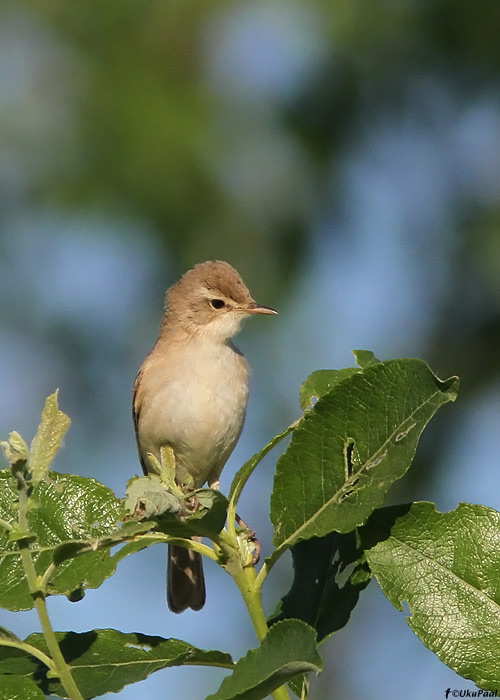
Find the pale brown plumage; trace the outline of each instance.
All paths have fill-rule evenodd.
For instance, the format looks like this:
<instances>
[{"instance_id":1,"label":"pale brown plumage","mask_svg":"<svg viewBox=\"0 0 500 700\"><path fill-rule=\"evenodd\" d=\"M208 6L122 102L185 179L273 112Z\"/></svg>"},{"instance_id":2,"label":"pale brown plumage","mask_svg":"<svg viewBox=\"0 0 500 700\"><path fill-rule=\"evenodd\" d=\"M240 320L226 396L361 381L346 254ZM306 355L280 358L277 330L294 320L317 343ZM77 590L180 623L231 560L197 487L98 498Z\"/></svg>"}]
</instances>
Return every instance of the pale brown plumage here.
<instances>
[{"instance_id":1,"label":"pale brown plumage","mask_svg":"<svg viewBox=\"0 0 500 700\"><path fill-rule=\"evenodd\" d=\"M220 474L240 435L244 420L248 395L248 363L231 341L246 317L252 314L276 314L274 310L256 304L237 271L226 262L210 261L195 266L167 291L164 317L157 342L142 364L134 384L133 413L139 455L144 473L151 471L147 453L151 451L159 460L161 446L172 446L176 462L176 479L180 485L189 478L197 489L207 482L211 488L218 488ZM206 599L201 558L199 554L186 548L169 547L169 556L167 597L170 608L175 612L181 612L188 607L200 609Z\"/></svg>"}]
</instances>

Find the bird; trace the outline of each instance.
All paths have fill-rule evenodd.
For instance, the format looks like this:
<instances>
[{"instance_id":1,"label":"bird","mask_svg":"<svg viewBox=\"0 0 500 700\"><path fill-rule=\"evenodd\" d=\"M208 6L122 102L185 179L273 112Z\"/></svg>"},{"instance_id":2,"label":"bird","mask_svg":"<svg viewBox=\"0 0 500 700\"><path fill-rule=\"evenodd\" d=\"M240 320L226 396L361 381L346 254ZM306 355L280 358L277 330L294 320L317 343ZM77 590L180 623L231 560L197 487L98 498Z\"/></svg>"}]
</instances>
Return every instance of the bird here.
<instances>
[{"instance_id":1,"label":"bird","mask_svg":"<svg viewBox=\"0 0 500 700\"><path fill-rule=\"evenodd\" d=\"M200 488L206 483L213 489L218 489L220 475L241 434L248 400L249 365L243 354L232 341L246 318L257 314L276 315L275 309L255 303L240 275L229 263L219 260L198 263L168 289L165 298L165 310L156 344L141 364L133 387L133 417L139 458L145 475L155 472L147 453L153 454L160 462L161 447L171 447L175 461L175 477L177 484ZM172 612L179 613L187 609L200 610L205 603L206 595L201 554L177 545L169 545L167 576L167 603Z\"/></svg>"}]
</instances>

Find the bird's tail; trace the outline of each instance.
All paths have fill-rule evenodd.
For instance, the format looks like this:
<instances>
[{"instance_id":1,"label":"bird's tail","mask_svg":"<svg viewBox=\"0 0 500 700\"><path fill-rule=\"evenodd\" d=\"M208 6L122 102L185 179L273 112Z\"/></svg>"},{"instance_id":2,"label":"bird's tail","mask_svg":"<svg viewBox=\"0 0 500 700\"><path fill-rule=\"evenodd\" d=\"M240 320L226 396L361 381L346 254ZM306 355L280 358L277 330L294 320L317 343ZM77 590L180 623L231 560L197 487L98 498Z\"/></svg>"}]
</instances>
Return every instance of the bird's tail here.
<instances>
[{"instance_id":1,"label":"bird's tail","mask_svg":"<svg viewBox=\"0 0 500 700\"><path fill-rule=\"evenodd\" d=\"M206 595L202 561L202 557L198 552L176 545L169 545L168 550L167 585L167 600L170 610L179 614L188 608L199 610L204 606Z\"/></svg>"}]
</instances>

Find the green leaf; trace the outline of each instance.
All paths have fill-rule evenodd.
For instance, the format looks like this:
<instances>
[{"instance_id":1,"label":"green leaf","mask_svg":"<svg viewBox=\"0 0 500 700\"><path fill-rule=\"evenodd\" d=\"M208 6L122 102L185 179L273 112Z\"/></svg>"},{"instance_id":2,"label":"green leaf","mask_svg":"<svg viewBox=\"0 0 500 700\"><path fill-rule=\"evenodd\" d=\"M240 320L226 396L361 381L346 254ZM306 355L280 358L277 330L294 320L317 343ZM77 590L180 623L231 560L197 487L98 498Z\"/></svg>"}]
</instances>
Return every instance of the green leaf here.
<instances>
[{"instance_id":1,"label":"green leaf","mask_svg":"<svg viewBox=\"0 0 500 700\"><path fill-rule=\"evenodd\" d=\"M155 523L147 522L125 521L120 528L97 539L85 540L74 540L66 541L54 548L52 556L54 564L58 565L67 560L81 555L88 552L93 552L99 549L111 547L128 542L139 535L149 532ZM140 543L140 547L136 550L144 548L148 544Z\"/></svg>"},{"instance_id":2,"label":"green leaf","mask_svg":"<svg viewBox=\"0 0 500 700\"><path fill-rule=\"evenodd\" d=\"M336 385L355 374L359 373L361 369L380 362L371 351L363 350L353 350L358 367L345 368L338 370L318 370L312 373L301 386L300 391L300 403L301 407L304 411L312 407L319 398L330 392Z\"/></svg>"},{"instance_id":3,"label":"green leaf","mask_svg":"<svg viewBox=\"0 0 500 700\"><path fill-rule=\"evenodd\" d=\"M310 685L310 678L308 674L301 674L291 679L288 684L289 689L295 694L295 696L301 699L308 698L309 689Z\"/></svg>"},{"instance_id":4,"label":"green leaf","mask_svg":"<svg viewBox=\"0 0 500 700\"><path fill-rule=\"evenodd\" d=\"M58 391L47 398L42 414L42 419L31 445L31 455L29 465L33 481L35 483L41 480L48 472L51 464L71 423L69 417L59 410L57 400Z\"/></svg>"},{"instance_id":5,"label":"green leaf","mask_svg":"<svg viewBox=\"0 0 500 700\"><path fill-rule=\"evenodd\" d=\"M181 509L181 505L177 497L170 493L164 484L159 475L152 474L141 477L134 477L128 481L126 492L126 497L124 505L126 511L132 514L136 514L139 507L145 518L152 518L167 513L175 515L179 514Z\"/></svg>"},{"instance_id":6,"label":"green leaf","mask_svg":"<svg viewBox=\"0 0 500 700\"><path fill-rule=\"evenodd\" d=\"M24 540L30 540L32 541L36 539L36 536L31 532L24 530L22 530L18 524L14 524L8 532L8 542L16 542Z\"/></svg>"},{"instance_id":7,"label":"green leaf","mask_svg":"<svg viewBox=\"0 0 500 700\"><path fill-rule=\"evenodd\" d=\"M163 533L177 537L189 538L196 535L205 536L215 538L225 526L228 502L225 496L218 491L211 489L199 489L192 492L189 500L196 500L196 508L193 512L186 515L180 516L181 510L187 507L186 498L182 505L176 496L169 491L159 475L150 475L145 477L135 477L129 481L125 503L125 509L136 516L141 513L145 519L151 519L151 527Z\"/></svg>"},{"instance_id":8,"label":"green leaf","mask_svg":"<svg viewBox=\"0 0 500 700\"><path fill-rule=\"evenodd\" d=\"M500 638L500 550L498 546L500 531L500 512L480 505L460 504L456 510L444 514L436 511L433 503L422 502L377 510L360 531L368 562L382 589L391 602L401 611L405 600L412 616L407 618L408 623L424 644L446 664L462 676L475 682L480 688L493 691L500 687L500 664L499 660Z\"/></svg>"},{"instance_id":9,"label":"green leaf","mask_svg":"<svg viewBox=\"0 0 500 700\"><path fill-rule=\"evenodd\" d=\"M166 540L163 534L149 533L146 538L139 537L121 547L111 558L115 569L124 558L155 544L168 544L168 540Z\"/></svg>"},{"instance_id":10,"label":"green leaf","mask_svg":"<svg viewBox=\"0 0 500 700\"><path fill-rule=\"evenodd\" d=\"M122 513L121 503L110 490L95 480L76 476L53 473L34 487L29 501L28 522L31 539L30 547L37 574L41 576L52 563L55 551L63 542L82 541L95 542L99 537L115 532ZM49 593L80 596L86 588L96 588L114 571L115 565L108 550L100 549L66 561L59 566L50 580ZM33 607L33 600L28 590L18 546L9 536L8 532L0 530L0 606L12 610L29 609ZM0 518L16 527L17 519L17 493L16 482L9 470L0 471ZM71 547L83 546L79 544Z\"/></svg>"},{"instance_id":11,"label":"green leaf","mask_svg":"<svg viewBox=\"0 0 500 700\"><path fill-rule=\"evenodd\" d=\"M320 672L323 667L323 661L317 650L315 631L301 620L285 620L272 626L259 647L250 651L238 661L232 674L224 679L219 689L215 694L208 696L206 700L259 700L266 697L279 687L295 676L307 672Z\"/></svg>"},{"instance_id":12,"label":"green leaf","mask_svg":"<svg viewBox=\"0 0 500 700\"><path fill-rule=\"evenodd\" d=\"M230 490L229 499L230 507L235 508L245 484L248 479L256 467L260 462L268 453L272 449L282 440L292 432L300 421L300 420L287 427L284 431L277 435L261 450L250 458L239 470L235 476L231 485Z\"/></svg>"},{"instance_id":13,"label":"green leaf","mask_svg":"<svg viewBox=\"0 0 500 700\"><path fill-rule=\"evenodd\" d=\"M355 531L346 534L330 533L322 538L313 538L299 542L291 548L294 572L294 579L290 590L279 603L276 613L268 621L270 625L280 620L294 618L303 620L316 630L318 643L322 641L345 625L358 600L360 592L370 583L371 576L357 533Z\"/></svg>"},{"instance_id":14,"label":"green leaf","mask_svg":"<svg viewBox=\"0 0 500 700\"><path fill-rule=\"evenodd\" d=\"M305 411L313 407L318 399L331 392L332 389L346 379L360 372L360 368L345 368L338 370L318 370L312 373L301 386L300 391L300 402L301 408Z\"/></svg>"},{"instance_id":15,"label":"green leaf","mask_svg":"<svg viewBox=\"0 0 500 700\"><path fill-rule=\"evenodd\" d=\"M356 362L359 367L364 369L369 366L381 362L377 359L372 351L362 350L357 350L353 350L352 352L356 360Z\"/></svg>"},{"instance_id":16,"label":"green leaf","mask_svg":"<svg viewBox=\"0 0 500 700\"><path fill-rule=\"evenodd\" d=\"M20 638L12 632L6 628L0 626L0 644L5 641L8 642L21 643Z\"/></svg>"},{"instance_id":17,"label":"green leaf","mask_svg":"<svg viewBox=\"0 0 500 700\"><path fill-rule=\"evenodd\" d=\"M109 628L81 633L57 632L56 636L64 657L69 665L76 683L84 698L90 698L112 692L117 693L127 685L141 681L157 670L172 666L189 665L201 665L230 668L234 665L230 655L219 651L206 651L179 640L145 635L138 633L123 633ZM16 673L30 679L35 679L45 693L66 698L65 691L57 678L48 678L46 667L34 657L16 649L0 648L0 674ZM32 634L25 641L47 654L46 644L42 634Z\"/></svg>"},{"instance_id":18,"label":"green leaf","mask_svg":"<svg viewBox=\"0 0 500 700\"><path fill-rule=\"evenodd\" d=\"M200 489L192 493L198 499L198 507L194 512L182 517L175 516L167 512L151 521L155 531L178 538L190 538L194 536L204 536L215 539L226 523L227 499L222 493L211 489Z\"/></svg>"},{"instance_id":19,"label":"green leaf","mask_svg":"<svg viewBox=\"0 0 500 700\"><path fill-rule=\"evenodd\" d=\"M391 484L403 476L411 464L421 432L440 405L456 399L458 380L455 376L442 382L431 371L425 362L413 358L371 364L334 385L331 391L320 398L314 408L305 413L304 418L295 430L289 448L278 461L271 501L271 518L275 528L274 543L277 549L270 558L274 561L283 551L302 539L322 536L332 531L347 532L362 524L376 507L380 506Z\"/></svg>"},{"instance_id":20,"label":"green leaf","mask_svg":"<svg viewBox=\"0 0 500 700\"><path fill-rule=\"evenodd\" d=\"M225 524L227 516L228 500L221 492L213 489L197 489L194 493L199 505L196 511L184 520L185 524L191 528L194 535L201 535L209 537L213 537L219 534L223 528Z\"/></svg>"},{"instance_id":21,"label":"green leaf","mask_svg":"<svg viewBox=\"0 0 500 700\"><path fill-rule=\"evenodd\" d=\"M9 441L0 441L0 445L3 449L6 458L10 465L20 461L26 463L29 458L29 451L28 447L20 434L15 431L12 431L9 436Z\"/></svg>"},{"instance_id":22,"label":"green leaf","mask_svg":"<svg viewBox=\"0 0 500 700\"><path fill-rule=\"evenodd\" d=\"M207 506L202 505L193 513L181 518L166 513L155 518L155 531L178 538L190 538L194 536L204 536L213 539L217 537L226 522L227 500L225 496L217 491L209 489L200 489L193 494L198 495ZM212 493L208 496L208 492Z\"/></svg>"},{"instance_id":23,"label":"green leaf","mask_svg":"<svg viewBox=\"0 0 500 700\"><path fill-rule=\"evenodd\" d=\"M41 689L36 684L33 680L19 676L11 675L0 676L0 700L45 700L45 695Z\"/></svg>"}]
</instances>

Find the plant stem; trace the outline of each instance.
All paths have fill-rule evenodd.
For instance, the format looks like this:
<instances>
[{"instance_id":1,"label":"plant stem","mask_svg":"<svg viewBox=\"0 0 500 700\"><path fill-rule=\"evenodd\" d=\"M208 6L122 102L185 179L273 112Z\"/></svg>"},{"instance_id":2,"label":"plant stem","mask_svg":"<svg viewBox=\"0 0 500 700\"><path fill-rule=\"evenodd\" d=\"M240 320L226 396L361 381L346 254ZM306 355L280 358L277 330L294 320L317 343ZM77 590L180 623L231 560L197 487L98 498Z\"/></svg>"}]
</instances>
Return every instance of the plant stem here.
<instances>
[{"instance_id":1,"label":"plant stem","mask_svg":"<svg viewBox=\"0 0 500 700\"><path fill-rule=\"evenodd\" d=\"M260 590L255 588L254 583L256 576L254 567L241 567L237 575L233 577L241 593L253 624L259 643L263 640L268 631L267 622L263 611Z\"/></svg>"},{"instance_id":2,"label":"plant stem","mask_svg":"<svg viewBox=\"0 0 500 700\"><path fill-rule=\"evenodd\" d=\"M277 561L280 557L286 551L286 547L279 547L274 550L270 557L268 557L262 566L257 576L256 585L259 588L261 588L263 584L265 579L270 572L272 568Z\"/></svg>"},{"instance_id":3,"label":"plant stem","mask_svg":"<svg viewBox=\"0 0 500 700\"><path fill-rule=\"evenodd\" d=\"M211 559L216 562L218 562L218 558L213 549L210 547L194 540L183 538L178 538L169 536L166 544L171 544L178 545L197 552Z\"/></svg>"},{"instance_id":4,"label":"plant stem","mask_svg":"<svg viewBox=\"0 0 500 700\"><path fill-rule=\"evenodd\" d=\"M50 622L47 610L45 599L42 594L35 597L35 607L38 613L46 643L55 665L57 673L66 692L71 700L84 700L72 676L71 671L63 656Z\"/></svg>"},{"instance_id":5,"label":"plant stem","mask_svg":"<svg viewBox=\"0 0 500 700\"><path fill-rule=\"evenodd\" d=\"M10 531L13 529L12 525L8 522L2 519L0 519L0 527L4 528L6 531Z\"/></svg>"},{"instance_id":6,"label":"plant stem","mask_svg":"<svg viewBox=\"0 0 500 700\"><path fill-rule=\"evenodd\" d=\"M4 646L18 649L24 652L28 653L38 659L52 671L56 673L55 666L52 659L45 654L40 650L33 646L24 642L20 642L5 640L0 640L0 646Z\"/></svg>"},{"instance_id":7,"label":"plant stem","mask_svg":"<svg viewBox=\"0 0 500 700\"><path fill-rule=\"evenodd\" d=\"M269 572L267 568L265 561L261 568L258 575L256 577L256 585L260 590L266 577Z\"/></svg>"},{"instance_id":8,"label":"plant stem","mask_svg":"<svg viewBox=\"0 0 500 700\"><path fill-rule=\"evenodd\" d=\"M262 606L261 591L260 587L255 585L257 576L254 566L243 567L239 559L235 559L234 555L225 567L236 583L241 593L254 627L257 637L260 643L264 639L268 632L268 627ZM272 693L273 700L290 700L290 696L285 684Z\"/></svg>"},{"instance_id":9,"label":"plant stem","mask_svg":"<svg viewBox=\"0 0 500 700\"><path fill-rule=\"evenodd\" d=\"M49 619L45 599L45 593L40 588L34 564L30 552L28 539L21 539L18 544L28 587L40 620L45 640L53 662L53 666L70 700L84 700L72 676L71 671L64 658L61 651ZM17 475L19 487L19 523L21 530L28 532L29 528L27 516L28 508L28 486L22 474Z\"/></svg>"},{"instance_id":10,"label":"plant stem","mask_svg":"<svg viewBox=\"0 0 500 700\"><path fill-rule=\"evenodd\" d=\"M41 591L45 591L49 581L57 569L56 565L52 562L48 567L41 578L38 578L38 586Z\"/></svg>"},{"instance_id":11,"label":"plant stem","mask_svg":"<svg viewBox=\"0 0 500 700\"><path fill-rule=\"evenodd\" d=\"M302 419L302 416L289 426L281 433L276 436L258 453L251 458L238 472L231 486L229 501L227 523L228 521L228 532L231 537L236 538L236 527L235 525L237 504L244 486L256 467L260 462L268 453L273 448L290 433L296 428Z\"/></svg>"}]
</instances>

